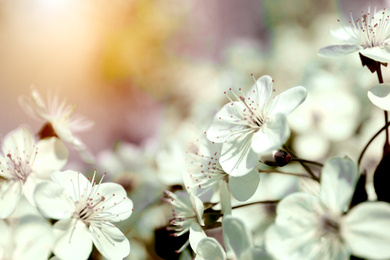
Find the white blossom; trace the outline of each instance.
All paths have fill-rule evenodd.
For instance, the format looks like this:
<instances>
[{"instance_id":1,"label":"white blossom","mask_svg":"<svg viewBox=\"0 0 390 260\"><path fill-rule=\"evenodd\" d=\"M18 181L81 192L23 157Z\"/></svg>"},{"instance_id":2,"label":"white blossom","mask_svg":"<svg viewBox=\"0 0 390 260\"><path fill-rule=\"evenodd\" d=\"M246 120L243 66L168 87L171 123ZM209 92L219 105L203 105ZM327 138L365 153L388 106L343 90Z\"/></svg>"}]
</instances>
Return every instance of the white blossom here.
<instances>
[{"instance_id":1,"label":"white blossom","mask_svg":"<svg viewBox=\"0 0 390 260\"><path fill-rule=\"evenodd\" d=\"M54 137L40 141L36 144L30 131L26 128L20 128L10 133L4 138L2 148L2 154L0 158L0 206L1 204L0 218L5 218L13 212L23 193L30 203L34 205L33 194L36 185L43 181L50 179L50 175L52 171L60 170L66 164L69 154L66 148L60 140Z\"/></svg>"},{"instance_id":2,"label":"white blossom","mask_svg":"<svg viewBox=\"0 0 390 260\"><path fill-rule=\"evenodd\" d=\"M223 169L233 176L239 176L246 175L255 168L259 160L259 154L270 152L281 147L289 137L290 131L286 120L286 116L298 107L306 99L306 89L300 86L292 88L272 98L273 88L273 79L269 76L261 76L255 83L247 94L237 95L232 92L238 101L232 101L225 105L215 116L213 122L207 131L207 138L216 143L223 143L221 151L220 163Z\"/></svg>"},{"instance_id":3,"label":"white blossom","mask_svg":"<svg viewBox=\"0 0 390 260\"><path fill-rule=\"evenodd\" d=\"M70 259L87 259L91 252L93 243L102 255L109 259L122 259L130 253L130 244L126 237L113 223L121 221L129 218L133 210L133 203L128 197L123 187L115 183L102 183L102 178L100 182L96 184L95 179L96 170L91 183L83 174L69 170L64 172L56 172L52 174L52 178L53 182L44 182L37 186L34 196L37 206L41 213L46 217L60 220L54 224L55 243L53 251L56 256L63 260Z\"/></svg>"},{"instance_id":4,"label":"white blossom","mask_svg":"<svg viewBox=\"0 0 390 260\"><path fill-rule=\"evenodd\" d=\"M351 254L364 258L375 259L388 259L390 255L390 249L388 245L390 241L390 204L383 202L362 202L347 212L359 175L356 165L349 159L333 158L326 163L322 171L320 195L299 192L288 196L280 202L277 208L277 215L275 223L267 232L266 243L268 251L278 259L318 259L335 260L348 259Z\"/></svg>"}]
</instances>

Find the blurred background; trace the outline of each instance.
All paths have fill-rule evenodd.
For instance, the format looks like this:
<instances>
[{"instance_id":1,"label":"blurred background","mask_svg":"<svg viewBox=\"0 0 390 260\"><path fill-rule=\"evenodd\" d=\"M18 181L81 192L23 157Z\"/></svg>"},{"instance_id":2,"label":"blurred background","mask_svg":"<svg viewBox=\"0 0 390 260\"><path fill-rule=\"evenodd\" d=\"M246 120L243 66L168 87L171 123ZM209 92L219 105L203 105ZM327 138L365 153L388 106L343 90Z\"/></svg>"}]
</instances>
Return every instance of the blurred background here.
<instances>
[{"instance_id":1,"label":"blurred background","mask_svg":"<svg viewBox=\"0 0 390 260\"><path fill-rule=\"evenodd\" d=\"M43 96L55 91L59 98L77 106L74 112L96 122L93 129L79 135L96 158L96 165L84 164L76 152L72 154L71 165L87 172L97 168L110 173L131 192L136 190L133 200L140 199L145 207L154 201L143 199L146 195L136 187L156 187L156 199L164 187L180 183L180 175L185 149L184 144L207 129L215 113L228 101L222 91L241 88L246 92L253 85L252 72L255 78L265 75L274 77L276 94L298 85L306 86L309 93L307 100L289 119L293 133L290 143L301 157L322 162L332 155L349 155L355 160L367 141L383 124L383 115L373 107L367 98L367 90L378 82L376 76L362 67L357 54L331 59L317 56L318 48L337 43L331 36L330 30L340 28L337 18L346 23L351 9L356 16L367 9L367 2L360 0L243 0L110 0L79 1L71 0L0 0L0 132L2 136L21 125L28 125L36 133L43 125L25 115L17 100L20 95L30 95L30 87L33 83ZM140 257L150 257L150 250L144 251L142 244L153 239L152 231L138 230L138 242L131 242L132 246L140 243ZM362 162L367 167L374 167L380 158L380 151L374 144ZM385 82L390 80L389 68L383 70ZM148 180L157 175L160 179L158 184ZM378 1L378 7L389 5L388 1ZM167 219L159 221L152 218L157 223L149 226L157 227ZM378 138L380 147L383 140Z\"/></svg>"}]
</instances>

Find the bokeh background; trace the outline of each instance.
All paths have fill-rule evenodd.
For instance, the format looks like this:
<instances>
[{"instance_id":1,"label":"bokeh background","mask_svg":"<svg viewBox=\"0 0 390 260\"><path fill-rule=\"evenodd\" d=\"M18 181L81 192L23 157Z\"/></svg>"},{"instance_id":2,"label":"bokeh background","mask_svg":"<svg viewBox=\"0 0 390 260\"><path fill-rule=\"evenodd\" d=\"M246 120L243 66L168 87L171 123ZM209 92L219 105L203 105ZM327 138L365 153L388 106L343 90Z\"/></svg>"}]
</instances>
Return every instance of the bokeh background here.
<instances>
[{"instance_id":1,"label":"bokeh background","mask_svg":"<svg viewBox=\"0 0 390 260\"><path fill-rule=\"evenodd\" d=\"M28 117L18 103L18 96L30 94L30 87L33 83L44 97L51 92L57 93L60 99L66 98L68 103L77 105L75 112L95 121L93 129L79 135L97 159L95 164L85 164L77 154L73 152L68 166L88 172L95 168L110 173L131 191L137 191L133 198L146 207L155 200L145 199L146 193L141 192L151 186L156 188L156 195L165 187L148 180L158 176L163 186L178 184L185 150L185 144L207 129L216 111L228 100L222 92L230 88L248 90L253 83L252 74L257 78L263 75L271 75L275 81L276 94L296 85L305 85L309 93L307 100L289 119L293 133L290 143L301 157L322 162L332 155L348 155L355 159L368 140L383 124L382 114L367 99L367 90L377 83L376 75L363 68L357 55L331 59L317 56L318 48L337 43L331 36L330 30L340 28L337 18L346 23L351 9L356 18L361 10L367 11L367 2L360 0L327 1L322 0L112 0L77 1L73 0L0 0L0 132L2 136L21 125L28 125L37 133L42 125ZM154 237L152 231L138 230L137 242L131 241L132 245L140 244L139 257L156 257L150 248ZM364 167L374 167L380 158L380 149L374 144L363 161ZM384 68L385 82L390 80L390 69ZM389 1L378 1L378 8L389 5ZM151 217L157 224L143 224L157 227L166 220L158 221ZM136 213L143 211L140 206Z\"/></svg>"}]
</instances>

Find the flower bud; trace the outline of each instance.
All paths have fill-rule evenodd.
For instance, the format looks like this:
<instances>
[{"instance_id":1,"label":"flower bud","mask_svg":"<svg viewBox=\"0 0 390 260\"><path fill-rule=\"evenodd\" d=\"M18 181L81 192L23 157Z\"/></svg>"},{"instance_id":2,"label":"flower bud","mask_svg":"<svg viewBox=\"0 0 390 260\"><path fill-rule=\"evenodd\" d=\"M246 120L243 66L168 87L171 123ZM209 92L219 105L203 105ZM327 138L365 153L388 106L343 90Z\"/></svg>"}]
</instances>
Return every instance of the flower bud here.
<instances>
[{"instance_id":1,"label":"flower bud","mask_svg":"<svg viewBox=\"0 0 390 260\"><path fill-rule=\"evenodd\" d=\"M266 154L262 154L260 157L260 161L265 164L269 166L275 166L282 167L288 164L291 160L291 155L285 151L283 150L276 150Z\"/></svg>"}]
</instances>

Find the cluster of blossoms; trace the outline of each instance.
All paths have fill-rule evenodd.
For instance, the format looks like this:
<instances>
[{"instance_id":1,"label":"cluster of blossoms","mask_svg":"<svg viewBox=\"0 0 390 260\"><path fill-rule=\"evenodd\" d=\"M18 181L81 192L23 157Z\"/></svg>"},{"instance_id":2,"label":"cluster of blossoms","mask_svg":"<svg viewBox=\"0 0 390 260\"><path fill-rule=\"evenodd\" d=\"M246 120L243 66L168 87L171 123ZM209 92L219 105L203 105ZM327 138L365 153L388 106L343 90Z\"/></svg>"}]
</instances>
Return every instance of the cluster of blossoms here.
<instances>
[{"instance_id":1,"label":"cluster of blossoms","mask_svg":"<svg viewBox=\"0 0 390 260\"><path fill-rule=\"evenodd\" d=\"M385 111L385 125L368 143L356 161L346 157L332 157L321 163L298 158L288 144L291 133L287 117L306 99L307 90L301 86L291 88L273 97L273 79L267 75L260 77L246 94L239 87L238 92L231 89L225 93L229 100L215 116L211 124L201 137L187 149L186 167L182 173L185 189L189 197L185 202L172 192L168 192L166 201L174 207L170 228L177 237L189 232L189 240L177 251L182 252L189 244L196 259L347 259L351 256L372 259L390 259L390 253L390 203L387 186L388 180L383 176L390 171L389 161L390 153L387 112L390 108L390 85L383 83L381 66L390 62L390 50L388 46L390 39L390 21L386 10L370 12L370 6L367 14L362 12L361 18L354 20L351 13L350 27L344 26L334 34L345 40L347 44L328 46L319 50L321 56L338 56L359 51L362 64L378 74L379 85L372 87L367 94L372 103ZM264 174L271 175L291 175L299 180L300 187L275 200L253 200L261 190L260 184L266 184L270 179L260 177ZM262 240L255 242L248 227L253 224L243 221L238 211L245 206L267 206L272 213L271 221L262 224ZM387 132L382 158L374 174L374 183L369 183L366 170L359 165L366 149L381 131ZM375 196L368 195L370 185L374 189ZM281 167L287 166L295 171L284 171ZM253 220L262 216L248 217ZM303 173L298 170L298 162Z\"/></svg>"},{"instance_id":2,"label":"cluster of blossoms","mask_svg":"<svg viewBox=\"0 0 390 260\"><path fill-rule=\"evenodd\" d=\"M351 16L348 26L341 24L340 30L333 33L346 44L326 46L318 51L321 56L338 56L358 52L363 65L378 76L379 82L367 92L367 97L375 107L383 110L385 122L361 150L359 157L336 157L324 158L319 162L297 156L293 148L294 131L290 130L290 115L302 105L308 96L308 89L302 86L291 87L275 96L274 81L270 75L260 76L246 93L240 88L227 90L224 94L229 101L210 118L210 124L200 132L196 141L189 143L185 154L171 142L172 153L153 153L146 143L142 149L121 143L116 146L116 155L105 154L106 163L100 158L101 166L118 173L108 183L106 173L98 181L96 168L90 178L77 171L66 169L70 153L68 148L75 149L84 161L91 163L95 160L86 145L74 134L90 128L94 123L72 113L74 108L54 97L45 102L33 86L29 97L20 97L19 102L28 115L43 122L43 127L35 135L26 127L16 129L3 137L0 158L0 259L101 259L147 259L136 240L141 241L151 251L150 241L155 237L155 255L160 247L174 251L176 258L187 259L294 259L347 259L351 257L370 259L390 259L390 197L387 174L390 170L390 149L389 136L390 84L384 83L381 70L390 60L390 18L385 9L371 12L370 7L356 20ZM381 132L387 132L379 163L371 173L361 162L367 148ZM163 238L157 241L158 221L163 218ZM179 178L166 174L178 171ZM172 154L179 155L180 159L172 159Z\"/></svg>"},{"instance_id":3,"label":"cluster of blossoms","mask_svg":"<svg viewBox=\"0 0 390 260\"><path fill-rule=\"evenodd\" d=\"M127 196L125 189L119 184L107 182L103 183L103 177L97 184L95 179L96 169L91 180L87 179L82 173L70 170L62 171L69 158L69 151L63 142L71 144L86 160L90 159L83 143L72 134L76 130L86 129L92 124L80 117L71 117L72 108L64 103L58 104L56 97L46 106L36 89L32 88L31 97L21 97L21 103L27 112L36 118L45 120L45 125L39 133L39 140L25 127L17 129L5 136L2 143L2 153L0 159L0 201L2 210L0 211L2 236L0 244L0 258L5 259L46 259L53 253L56 259L88 259L94 245L101 254L108 259L122 259L131 253L128 238L113 224L129 218L133 210L133 203ZM56 223L51 225L49 220Z\"/></svg>"}]
</instances>

